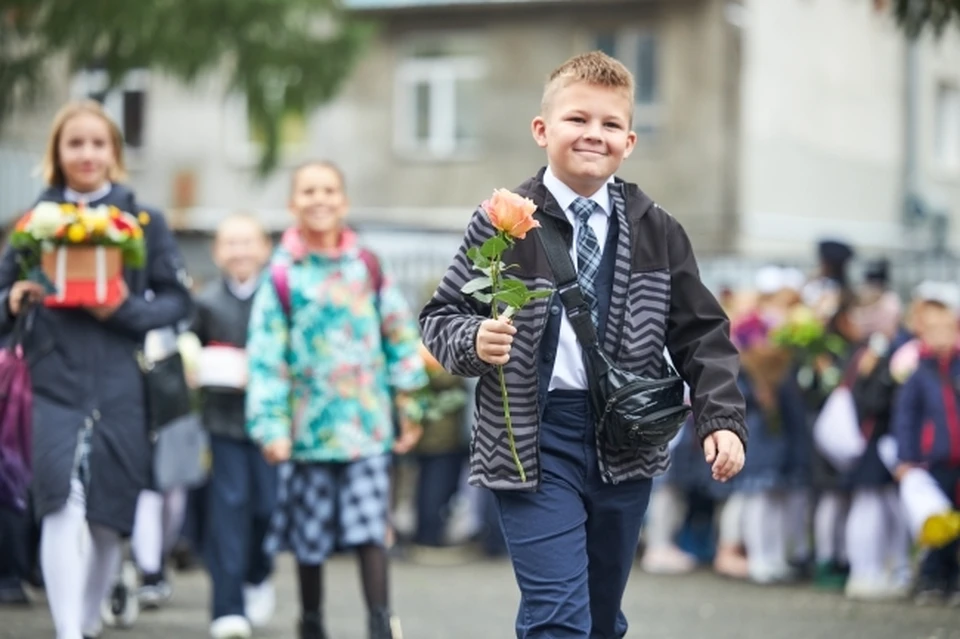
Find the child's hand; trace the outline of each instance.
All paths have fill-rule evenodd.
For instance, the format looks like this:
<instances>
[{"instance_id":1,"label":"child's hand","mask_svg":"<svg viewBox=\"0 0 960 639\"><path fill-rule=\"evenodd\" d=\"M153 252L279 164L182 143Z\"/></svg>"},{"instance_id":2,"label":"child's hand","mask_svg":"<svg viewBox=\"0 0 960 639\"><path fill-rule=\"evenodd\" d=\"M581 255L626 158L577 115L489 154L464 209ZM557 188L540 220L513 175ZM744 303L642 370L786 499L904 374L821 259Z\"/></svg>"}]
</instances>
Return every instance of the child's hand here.
<instances>
[{"instance_id":1,"label":"child's hand","mask_svg":"<svg viewBox=\"0 0 960 639\"><path fill-rule=\"evenodd\" d=\"M907 473L916 467L912 464L906 463L899 463L895 468L893 474L894 478L897 482L901 482Z\"/></svg>"},{"instance_id":2,"label":"child's hand","mask_svg":"<svg viewBox=\"0 0 960 639\"><path fill-rule=\"evenodd\" d=\"M114 304L90 307L87 308L88 312L101 321L105 321L111 317L121 305L125 302L129 295L129 290L125 282L121 281L121 290L119 299Z\"/></svg>"},{"instance_id":3,"label":"child's hand","mask_svg":"<svg viewBox=\"0 0 960 639\"><path fill-rule=\"evenodd\" d=\"M423 435L423 429L421 425L407 418L401 418L400 423L401 431L394 444L393 450L397 454L402 455L408 453L416 447Z\"/></svg>"},{"instance_id":4,"label":"child's hand","mask_svg":"<svg viewBox=\"0 0 960 639\"><path fill-rule=\"evenodd\" d=\"M495 319L489 319L482 322L477 333L476 344L477 355L484 362L494 365L505 365L509 360L511 347L516 328L510 324L509 320Z\"/></svg>"},{"instance_id":5,"label":"child's hand","mask_svg":"<svg viewBox=\"0 0 960 639\"><path fill-rule=\"evenodd\" d=\"M734 477L743 468L745 457L743 445L740 439L734 432L727 430L720 430L712 433L705 438L703 445L706 463L712 464L712 470L713 480L725 482Z\"/></svg>"},{"instance_id":6,"label":"child's hand","mask_svg":"<svg viewBox=\"0 0 960 639\"><path fill-rule=\"evenodd\" d=\"M12 315L18 315L21 311L23 301L35 302L43 299L45 292L43 286L36 282L25 280L20 280L13 284L8 295L8 306L9 310Z\"/></svg>"},{"instance_id":7,"label":"child's hand","mask_svg":"<svg viewBox=\"0 0 960 639\"><path fill-rule=\"evenodd\" d=\"M281 438L268 443L263 449L263 453L266 460L272 464L278 464L289 460L291 453L291 442L289 438Z\"/></svg>"}]
</instances>

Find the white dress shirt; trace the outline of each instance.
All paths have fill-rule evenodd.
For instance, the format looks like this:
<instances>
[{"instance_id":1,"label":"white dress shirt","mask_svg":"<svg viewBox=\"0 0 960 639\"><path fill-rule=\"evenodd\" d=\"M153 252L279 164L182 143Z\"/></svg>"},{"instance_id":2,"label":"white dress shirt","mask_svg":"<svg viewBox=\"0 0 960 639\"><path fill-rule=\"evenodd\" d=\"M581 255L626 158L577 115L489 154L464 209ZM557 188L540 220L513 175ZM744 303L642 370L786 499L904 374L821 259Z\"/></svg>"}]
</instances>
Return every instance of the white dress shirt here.
<instances>
[{"instance_id":1,"label":"white dress shirt","mask_svg":"<svg viewBox=\"0 0 960 639\"><path fill-rule=\"evenodd\" d=\"M563 309L552 378L549 385L549 390L561 389L566 390L584 390L588 388L586 374L582 359L582 352L571 324ZM575 231L574 240L570 253L575 269L577 266L576 245L580 230L580 225L570 208L575 199L581 197L559 179L548 166L543 177L544 185L557 202ZM606 184L589 198L599 205L599 210L595 210L588 221L596 236L602 254L606 242L612 205L607 185L614 180L612 175Z\"/></svg>"},{"instance_id":2,"label":"white dress shirt","mask_svg":"<svg viewBox=\"0 0 960 639\"><path fill-rule=\"evenodd\" d=\"M108 182L97 190L86 193L82 193L68 187L64 187L64 199L69 202L76 203L88 203L97 201L107 196L111 191L113 187L112 183ZM134 214L137 212L130 212Z\"/></svg>"}]
</instances>

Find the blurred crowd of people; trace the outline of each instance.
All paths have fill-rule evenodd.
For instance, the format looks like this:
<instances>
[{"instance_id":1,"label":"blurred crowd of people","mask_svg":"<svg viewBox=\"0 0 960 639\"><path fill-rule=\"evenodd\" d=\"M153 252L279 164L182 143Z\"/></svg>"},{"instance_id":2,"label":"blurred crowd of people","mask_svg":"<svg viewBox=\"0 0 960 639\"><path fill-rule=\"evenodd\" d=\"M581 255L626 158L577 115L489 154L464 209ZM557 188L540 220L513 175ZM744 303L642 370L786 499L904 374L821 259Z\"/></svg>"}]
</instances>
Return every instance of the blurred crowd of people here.
<instances>
[{"instance_id":1,"label":"blurred crowd of people","mask_svg":"<svg viewBox=\"0 0 960 639\"><path fill-rule=\"evenodd\" d=\"M889 600L913 596L918 603L959 603L956 506L960 505L960 341L960 289L955 282L921 282L906 301L890 288L890 264L885 259L868 263L861 283L850 283L847 270L855 251L843 242L823 241L818 249L822 271L810 279L797 269L769 265L758 270L752 288L724 291L723 300L731 320L731 332L742 358L740 385L746 399L750 441L745 470L728 485L712 482L691 428L685 428L673 443L673 466L654 491L648 518L642 567L649 572L683 574L708 561L719 575L764 584L811 580L816 587L843 590L850 599Z\"/></svg>"}]
</instances>

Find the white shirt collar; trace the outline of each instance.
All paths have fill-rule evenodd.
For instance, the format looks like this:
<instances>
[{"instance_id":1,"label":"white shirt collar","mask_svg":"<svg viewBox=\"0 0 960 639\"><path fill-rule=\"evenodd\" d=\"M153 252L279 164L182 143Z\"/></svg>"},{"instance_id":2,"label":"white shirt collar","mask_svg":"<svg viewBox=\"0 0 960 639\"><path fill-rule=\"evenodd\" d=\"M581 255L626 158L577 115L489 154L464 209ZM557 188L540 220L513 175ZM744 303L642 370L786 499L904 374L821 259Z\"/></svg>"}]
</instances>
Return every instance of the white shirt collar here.
<instances>
[{"instance_id":1,"label":"white shirt collar","mask_svg":"<svg viewBox=\"0 0 960 639\"><path fill-rule=\"evenodd\" d=\"M226 284L231 293L241 300L246 300L253 296L256 292L259 285L259 277L252 277L245 282L239 282L231 278L225 278Z\"/></svg>"},{"instance_id":2,"label":"white shirt collar","mask_svg":"<svg viewBox=\"0 0 960 639\"><path fill-rule=\"evenodd\" d=\"M95 191L86 193L82 193L74 190L69 187L64 187L64 199L70 202L77 203L82 202L86 204L97 201L107 196L112 189L113 185L109 182Z\"/></svg>"},{"instance_id":3,"label":"white shirt collar","mask_svg":"<svg viewBox=\"0 0 960 639\"><path fill-rule=\"evenodd\" d=\"M543 181L544 185L553 196L563 211L567 211L576 198L582 197L560 180L552 171L548 165L543 177ZM598 204L607 216L611 213L612 205L609 192L609 184L615 180L612 175L601 188L589 198Z\"/></svg>"}]
</instances>

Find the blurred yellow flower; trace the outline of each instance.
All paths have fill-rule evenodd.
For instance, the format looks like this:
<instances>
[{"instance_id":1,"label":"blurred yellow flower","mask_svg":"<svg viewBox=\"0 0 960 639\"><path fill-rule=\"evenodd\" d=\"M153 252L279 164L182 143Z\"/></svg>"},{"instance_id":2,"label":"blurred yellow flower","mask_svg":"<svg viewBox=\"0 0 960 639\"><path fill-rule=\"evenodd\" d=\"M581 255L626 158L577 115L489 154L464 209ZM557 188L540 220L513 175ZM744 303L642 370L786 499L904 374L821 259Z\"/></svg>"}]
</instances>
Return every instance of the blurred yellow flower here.
<instances>
[{"instance_id":1,"label":"blurred yellow flower","mask_svg":"<svg viewBox=\"0 0 960 639\"><path fill-rule=\"evenodd\" d=\"M83 242L87 236L87 232L83 224L77 223L72 223L67 230L67 238L70 242L77 243Z\"/></svg>"}]
</instances>

